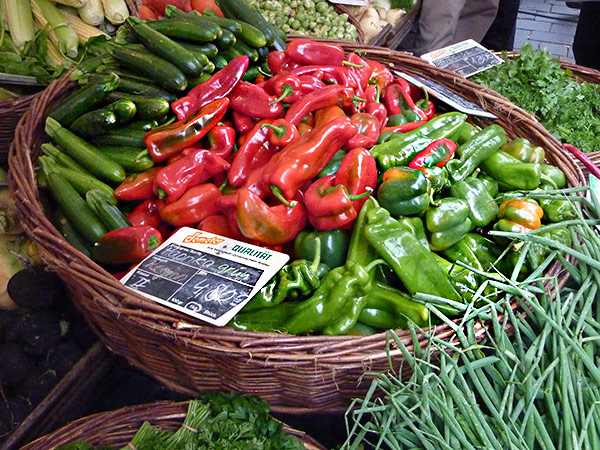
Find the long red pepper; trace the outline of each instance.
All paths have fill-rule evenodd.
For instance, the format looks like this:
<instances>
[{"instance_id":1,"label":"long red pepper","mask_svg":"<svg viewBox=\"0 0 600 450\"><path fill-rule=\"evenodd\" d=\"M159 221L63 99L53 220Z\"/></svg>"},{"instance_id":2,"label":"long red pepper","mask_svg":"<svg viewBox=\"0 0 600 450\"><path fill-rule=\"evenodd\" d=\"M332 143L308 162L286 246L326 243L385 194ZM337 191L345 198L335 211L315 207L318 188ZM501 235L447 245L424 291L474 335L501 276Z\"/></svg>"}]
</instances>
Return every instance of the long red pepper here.
<instances>
[{"instance_id":1,"label":"long red pepper","mask_svg":"<svg viewBox=\"0 0 600 450\"><path fill-rule=\"evenodd\" d=\"M414 159L409 163L409 167L415 169L426 172L424 169L434 167L432 166L443 167L452 157L457 147L456 143L449 139L441 138L433 141L422 151L416 155Z\"/></svg>"},{"instance_id":2,"label":"long red pepper","mask_svg":"<svg viewBox=\"0 0 600 450\"><path fill-rule=\"evenodd\" d=\"M394 76L391 72L386 66L379 62L374 60L367 60L366 62L368 63L372 70L370 79L368 84L372 84L378 86L380 92L384 92L385 88L394 82Z\"/></svg>"},{"instance_id":3,"label":"long red pepper","mask_svg":"<svg viewBox=\"0 0 600 450\"><path fill-rule=\"evenodd\" d=\"M221 192L212 182L191 187L176 201L172 203L166 204L159 208L159 212L162 220L172 225L177 226L191 225L198 223L207 217L215 214L219 212L215 201L222 196Z\"/></svg>"},{"instance_id":4,"label":"long red pepper","mask_svg":"<svg viewBox=\"0 0 600 450\"><path fill-rule=\"evenodd\" d=\"M240 187L245 183L250 173L255 169L264 165L272 155L272 147L268 144L269 129L262 126L273 121L265 119L255 124L245 137L243 144L239 147L238 151L234 154L230 169L227 175L229 182L232 186Z\"/></svg>"},{"instance_id":5,"label":"long red pepper","mask_svg":"<svg viewBox=\"0 0 600 450\"><path fill-rule=\"evenodd\" d=\"M323 42L319 42L305 39L294 39L288 43L286 48L285 53L290 59L299 63L316 65L321 64L328 65L341 66L344 60L344 49L337 45Z\"/></svg>"},{"instance_id":6,"label":"long red pepper","mask_svg":"<svg viewBox=\"0 0 600 450\"><path fill-rule=\"evenodd\" d=\"M291 70L292 73L299 76L305 75L309 75L317 73L321 76L324 82L349 87L356 88L358 87L353 78L351 78L346 68L342 66L322 65L309 65L305 66L301 66Z\"/></svg>"},{"instance_id":7,"label":"long red pepper","mask_svg":"<svg viewBox=\"0 0 600 450\"><path fill-rule=\"evenodd\" d=\"M336 85L329 85L322 89L311 93L304 96L290 106L285 115L285 120L297 126L308 113L320 109L331 106L341 106L345 107L351 105L354 98L354 90L348 87Z\"/></svg>"},{"instance_id":8,"label":"long red pepper","mask_svg":"<svg viewBox=\"0 0 600 450\"><path fill-rule=\"evenodd\" d=\"M224 159L226 159L231 153L235 145L236 133L234 127L227 125L217 125L210 130L206 135L206 139L208 143L208 149L216 155Z\"/></svg>"},{"instance_id":9,"label":"long red pepper","mask_svg":"<svg viewBox=\"0 0 600 450\"><path fill-rule=\"evenodd\" d=\"M350 149L358 147L363 147L370 148L376 144L379 136L380 127L379 120L373 115L366 113L357 113L351 116L351 120L357 129L357 134L353 137L345 144L345 148Z\"/></svg>"},{"instance_id":10,"label":"long red pepper","mask_svg":"<svg viewBox=\"0 0 600 450\"><path fill-rule=\"evenodd\" d=\"M385 127L381 129L381 133L387 132L391 132L404 133L411 131L427 123L426 121L418 121L416 122L410 122L403 124L389 127Z\"/></svg>"},{"instance_id":11,"label":"long red pepper","mask_svg":"<svg viewBox=\"0 0 600 450\"><path fill-rule=\"evenodd\" d=\"M241 55L234 58L224 67L213 75L206 81L192 88L187 95L171 103L171 108L177 116L178 120L182 120L188 118L205 105L217 99L225 97L230 93L246 72L249 64L249 58L245 55Z\"/></svg>"},{"instance_id":12,"label":"long red pepper","mask_svg":"<svg viewBox=\"0 0 600 450\"><path fill-rule=\"evenodd\" d=\"M253 117L262 118L268 118L273 119L282 116L283 108L281 104L276 97L270 95L262 88L254 84L240 81L235 87L229 95L230 109L238 113Z\"/></svg>"},{"instance_id":13,"label":"long red pepper","mask_svg":"<svg viewBox=\"0 0 600 450\"><path fill-rule=\"evenodd\" d=\"M281 72L265 82L264 89L268 94L277 97L277 101L280 100L287 103L292 103L300 98L302 94L302 83L299 76L287 71L285 72Z\"/></svg>"},{"instance_id":14,"label":"long red pepper","mask_svg":"<svg viewBox=\"0 0 600 450\"><path fill-rule=\"evenodd\" d=\"M250 172L244 185L231 194L225 195L217 200L216 204L220 211L224 213L231 211L231 209L236 207L239 195L243 190L248 190L252 192L260 198L265 198L272 194L268 185L264 182L263 177L264 166Z\"/></svg>"},{"instance_id":15,"label":"long red pepper","mask_svg":"<svg viewBox=\"0 0 600 450\"><path fill-rule=\"evenodd\" d=\"M148 199L154 195L153 188L153 183L155 178L161 167L153 167L143 172L130 175L114 190L114 195L118 200L129 201Z\"/></svg>"},{"instance_id":16,"label":"long red pepper","mask_svg":"<svg viewBox=\"0 0 600 450\"><path fill-rule=\"evenodd\" d=\"M301 83L300 87L301 93L301 97L316 90L324 88L326 86L322 79L312 74L309 75L302 75L298 77Z\"/></svg>"},{"instance_id":17,"label":"long red pepper","mask_svg":"<svg viewBox=\"0 0 600 450\"><path fill-rule=\"evenodd\" d=\"M380 102L380 92L378 86L374 85L368 85L365 91L364 96L367 101L365 112L373 115L378 119L380 124L380 128L383 128L386 122L387 116L387 109L384 104Z\"/></svg>"},{"instance_id":18,"label":"long red pepper","mask_svg":"<svg viewBox=\"0 0 600 450\"><path fill-rule=\"evenodd\" d=\"M345 186L350 195L360 195L365 192L375 190L377 183L377 169L376 162L371 152L364 148L355 148L346 154L336 174L336 178L335 183ZM353 202L354 207L358 213L368 198L354 199Z\"/></svg>"},{"instance_id":19,"label":"long red pepper","mask_svg":"<svg viewBox=\"0 0 600 450\"><path fill-rule=\"evenodd\" d=\"M232 115L234 126L238 133L243 134L247 133L253 127L254 123L253 118L247 115L232 111Z\"/></svg>"},{"instance_id":20,"label":"long red pepper","mask_svg":"<svg viewBox=\"0 0 600 450\"><path fill-rule=\"evenodd\" d=\"M138 204L130 213L127 217L133 226L149 226L153 227L159 231L163 237L168 236L170 232L168 225L162 222L159 212L160 207L164 204L164 200L158 199L147 199Z\"/></svg>"},{"instance_id":21,"label":"long red pepper","mask_svg":"<svg viewBox=\"0 0 600 450\"><path fill-rule=\"evenodd\" d=\"M372 70L368 63L357 54L351 51L346 57L347 62L351 63L351 65L347 67L348 74L355 82L358 88L360 93L364 92L368 85L371 76Z\"/></svg>"},{"instance_id":22,"label":"long red pepper","mask_svg":"<svg viewBox=\"0 0 600 450\"><path fill-rule=\"evenodd\" d=\"M289 201L295 197L300 188L318 174L337 151L356 134L357 130L348 117L341 117L315 128L273 156L264 168L263 175L263 181L277 192L281 192L284 198Z\"/></svg>"},{"instance_id":23,"label":"long red pepper","mask_svg":"<svg viewBox=\"0 0 600 450\"><path fill-rule=\"evenodd\" d=\"M100 238L95 244L92 250L92 259L98 262L108 264L134 264L139 262L146 257L162 243L162 237L159 231L152 227L148 226L130 226L109 231Z\"/></svg>"},{"instance_id":24,"label":"long red pepper","mask_svg":"<svg viewBox=\"0 0 600 450\"><path fill-rule=\"evenodd\" d=\"M194 115L185 120L181 120L169 125L164 125L150 130L144 136L144 142L153 160L157 162L163 161L169 158L185 148L193 145L209 132L211 128L217 125L226 112L230 101L226 98L220 98L202 106Z\"/></svg>"},{"instance_id":25,"label":"long red pepper","mask_svg":"<svg viewBox=\"0 0 600 450\"><path fill-rule=\"evenodd\" d=\"M412 110L423 120L428 120L426 115L423 110L416 106L411 96L411 86L405 79L398 77L394 79L395 83L387 87L385 91L384 98L389 115L400 114L407 110Z\"/></svg>"},{"instance_id":26,"label":"long red pepper","mask_svg":"<svg viewBox=\"0 0 600 450\"><path fill-rule=\"evenodd\" d=\"M275 146L283 147L292 143L300 136L297 127L284 119L278 119L268 123L262 124L261 127L270 129L268 136L269 142Z\"/></svg>"}]
</instances>

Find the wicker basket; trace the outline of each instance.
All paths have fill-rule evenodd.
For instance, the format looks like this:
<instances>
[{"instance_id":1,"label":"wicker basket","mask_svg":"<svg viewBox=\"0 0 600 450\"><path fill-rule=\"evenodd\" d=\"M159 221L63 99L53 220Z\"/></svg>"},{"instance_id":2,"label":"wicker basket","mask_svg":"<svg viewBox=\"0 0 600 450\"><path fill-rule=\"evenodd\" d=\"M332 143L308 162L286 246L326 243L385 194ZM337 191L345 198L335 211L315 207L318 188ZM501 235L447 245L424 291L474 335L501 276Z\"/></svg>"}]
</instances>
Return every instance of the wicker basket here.
<instances>
[{"instance_id":1,"label":"wicker basket","mask_svg":"<svg viewBox=\"0 0 600 450\"><path fill-rule=\"evenodd\" d=\"M75 421L52 433L38 439L23 447L22 450L50 450L58 446L78 441L85 441L94 445L110 445L118 447L126 446L144 421L148 421L153 425L165 431L172 431L179 428L185 417L188 406L188 402L159 402L161 403L148 404L125 408L109 412L98 413ZM298 437L303 443L307 450L326 450L323 446L303 432L291 428L284 424L284 429L287 433Z\"/></svg>"},{"instance_id":2,"label":"wicker basket","mask_svg":"<svg viewBox=\"0 0 600 450\"><path fill-rule=\"evenodd\" d=\"M73 84L65 79L53 83L35 102L19 123L10 156L10 187L17 201L20 218L27 233L40 247L40 252L46 264L64 278L74 301L109 348L170 388L188 394L209 390L228 390L259 395L268 401L276 412L344 411L353 397L363 396L370 382L361 378L366 371L386 371L389 367L386 352L386 333L369 336L291 336L283 334L236 331L227 327L219 328L209 326L151 301L124 286L107 272L68 244L44 215L35 179L35 165L40 152L40 144L46 140L43 130L44 119L51 107L67 95ZM559 144L533 117L493 91L487 90L449 71L436 68L408 54L364 45L351 45L347 42L327 41L338 43L348 51L360 51L366 59L374 59L402 72L428 76L500 117L497 122L504 127L510 137L522 136L547 148L547 160L564 171L571 186L582 185L583 173ZM435 331L438 337L444 339L452 335L450 326L438 326ZM398 335L410 348L412 344L410 333L401 330ZM401 357L397 350L392 350L392 357ZM485 331L479 323L480 336ZM420 336L420 345L426 339ZM562 274L562 282L568 275Z\"/></svg>"},{"instance_id":3,"label":"wicker basket","mask_svg":"<svg viewBox=\"0 0 600 450\"><path fill-rule=\"evenodd\" d=\"M9 152L9 148L14 136L15 129L19 120L29 107L39 93L27 95L6 99L0 101L0 164L5 164L7 161Z\"/></svg>"}]
</instances>

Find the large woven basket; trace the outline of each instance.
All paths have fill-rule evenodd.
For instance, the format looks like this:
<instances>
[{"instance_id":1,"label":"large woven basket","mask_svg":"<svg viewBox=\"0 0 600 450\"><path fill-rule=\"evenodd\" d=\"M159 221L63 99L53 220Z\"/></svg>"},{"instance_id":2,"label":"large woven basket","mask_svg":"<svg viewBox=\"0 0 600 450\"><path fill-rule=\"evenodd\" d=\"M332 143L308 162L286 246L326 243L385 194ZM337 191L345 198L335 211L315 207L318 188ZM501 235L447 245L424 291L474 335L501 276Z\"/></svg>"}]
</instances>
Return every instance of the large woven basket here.
<instances>
[{"instance_id":1,"label":"large woven basket","mask_svg":"<svg viewBox=\"0 0 600 450\"><path fill-rule=\"evenodd\" d=\"M50 450L58 446L79 441L84 441L94 445L109 445L119 447L125 447L144 421L148 421L153 425L165 431L172 431L179 428L185 417L188 406L188 402L160 402L156 403L134 406L113 411L100 413L79 419L63 427L52 433L38 439L23 447L22 450ZM303 443L307 450L326 450L323 446L303 432L294 429L284 424L284 429L287 433L298 437Z\"/></svg>"},{"instance_id":2,"label":"large woven basket","mask_svg":"<svg viewBox=\"0 0 600 450\"><path fill-rule=\"evenodd\" d=\"M125 287L107 272L68 244L44 215L35 178L35 168L41 144L47 139L43 132L43 124L48 111L70 92L74 85L65 79L53 83L35 102L19 123L10 156L10 185L17 202L22 224L27 233L39 246L42 257L48 266L64 278L74 301L109 348L172 389L190 394L200 391L224 389L259 395L267 400L275 411L288 412L344 411L351 399L364 395L370 382L361 378L366 371L384 371L389 368L386 350L386 333L362 337L348 336L292 336L281 334L236 331L227 327L219 328L209 326L151 301ZM564 171L571 186L581 185L584 181L582 171L565 152L557 141L530 115L500 96L448 71L436 68L410 55L381 48L337 42L348 51L360 51L366 59L375 59L395 69L411 74L428 76L498 116L497 123L504 127L510 137L522 136L547 149L547 160ZM452 335L450 326L438 326L435 331L438 337L444 339ZM400 331L399 336L411 348L412 342L408 331ZM392 358L402 357L397 350L392 349ZM556 274L558 269L556 265L549 274ZM566 274L561 274L561 281L566 281ZM477 324L481 336L485 331ZM420 345L424 345L425 338L421 336Z\"/></svg>"},{"instance_id":3,"label":"large woven basket","mask_svg":"<svg viewBox=\"0 0 600 450\"><path fill-rule=\"evenodd\" d=\"M33 101L39 93L34 94L25 95L0 101L0 164L4 164L7 162L10 145L13 139L16 126L21 117L27 110Z\"/></svg>"}]
</instances>

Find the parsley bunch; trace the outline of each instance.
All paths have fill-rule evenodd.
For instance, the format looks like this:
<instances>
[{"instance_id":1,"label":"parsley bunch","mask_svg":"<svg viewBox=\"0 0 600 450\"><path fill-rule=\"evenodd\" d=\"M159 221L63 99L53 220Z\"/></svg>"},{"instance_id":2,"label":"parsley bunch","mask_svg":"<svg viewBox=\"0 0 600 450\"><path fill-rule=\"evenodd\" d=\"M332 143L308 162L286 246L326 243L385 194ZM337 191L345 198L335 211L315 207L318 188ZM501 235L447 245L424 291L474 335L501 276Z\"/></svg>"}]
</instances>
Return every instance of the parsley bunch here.
<instances>
[{"instance_id":1,"label":"parsley bunch","mask_svg":"<svg viewBox=\"0 0 600 450\"><path fill-rule=\"evenodd\" d=\"M562 68L558 59L552 58L548 50L533 50L530 44L525 44L521 50L520 56L510 59L504 54L505 63L493 67L474 76L472 80L503 95L517 105L535 115L545 128L559 140L573 145L586 152L600 150L600 85L585 82L579 83L570 70Z\"/></svg>"}]
</instances>

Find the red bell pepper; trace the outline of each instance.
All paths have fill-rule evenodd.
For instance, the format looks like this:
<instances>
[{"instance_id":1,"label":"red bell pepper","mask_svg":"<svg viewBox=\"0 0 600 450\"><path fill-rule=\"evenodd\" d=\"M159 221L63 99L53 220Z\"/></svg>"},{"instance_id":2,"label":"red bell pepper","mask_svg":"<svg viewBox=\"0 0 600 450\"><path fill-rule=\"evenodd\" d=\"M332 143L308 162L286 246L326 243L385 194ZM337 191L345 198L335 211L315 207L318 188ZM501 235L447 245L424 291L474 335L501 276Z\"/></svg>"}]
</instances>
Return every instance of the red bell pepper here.
<instances>
[{"instance_id":1,"label":"red bell pepper","mask_svg":"<svg viewBox=\"0 0 600 450\"><path fill-rule=\"evenodd\" d=\"M301 96L303 96L316 90L324 88L326 86L322 79L314 74L297 76L301 84L300 86Z\"/></svg>"},{"instance_id":2,"label":"red bell pepper","mask_svg":"<svg viewBox=\"0 0 600 450\"><path fill-rule=\"evenodd\" d=\"M106 264L136 264L152 253L163 241L160 232L151 226L130 226L109 231L105 234L97 241L92 249L92 260Z\"/></svg>"},{"instance_id":3,"label":"red bell pepper","mask_svg":"<svg viewBox=\"0 0 600 450\"><path fill-rule=\"evenodd\" d=\"M313 41L305 39L294 39L288 43L285 52L288 58L299 63L307 65L317 65L322 64L326 65L341 66L344 60L344 49L338 45L322 42Z\"/></svg>"},{"instance_id":4,"label":"red bell pepper","mask_svg":"<svg viewBox=\"0 0 600 450\"><path fill-rule=\"evenodd\" d=\"M129 201L148 199L154 195L153 184L155 178L161 167L153 167L143 172L130 175L114 190L114 195L118 200Z\"/></svg>"},{"instance_id":5,"label":"red bell pepper","mask_svg":"<svg viewBox=\"0 0 600 450\"><path fill-rule=\"evenodd\" d=\"M366 90L371 76L372 70L368 63L357 54L351 51L346 57L346 61L352 64L347 67L348 75L353 79L357 86L360 92L364 92Z\"/></svg>"},{"instance_id":6,"label":"red bell pepper","mask_svg":"<svg viewBox=\"0 0 600 450\"><path fill-rule=\"evenodd\" d=\"M411 96L411 86L405 79L398 77L395 79L395 83L387 87L385 91L384 98L389 115L401 114L405 111L410 110L414 111L423 120L428 120L426 115L423 110L416 106Z\"/></svg>"},{"instance_id":7,"label":"red bell pepper","mask_svg":"<svg viewBox=\"0 0 600 450\"><path fill-rule=\"evenodd\" d=\"M230 169L227 174L229 182L232 186L240 187L245 183L250 173L254 170L265 165L267 161L271 158L273 151L268 139L270 132L268 128L264 128L263 125L272 123L272 120L264 119L255 124L245 137L243 142L240 146L238 151L234 154Z\"/></svg>"},{"instance_id":8,"label":"red bell pepper","mask_svg":"<svg viewBox=\"0 0 600 450\"><path fill-rule=\"evenodd\" d=\"M375 85L378 87L380 92L384 92L387 86L391 85L394 81L394 76L391 72L386 66L379 62L374 60L367 60L366 62L368 63L372 70L370 79L369 84Z\"/></svg>"},{"instance_id":9,"label":"red bell pepper","mask_svg":"<svg viewBox=\"0 0 600 450\"><path fill-rule=\"evenodd\" d=\"M207 183L194 186L190 188L176 201L172 203L162 205L159 209L160 216L162 220L171 225L178 226L190 225L198 223L207 217L219 212L215 201L222 196L221 192L213 183Z\"/></svg>"},{"instance_id":10,"label":"red bell pepper","mask_svg":"<svg viewBox=\"0 0 600 450\"><path fill-rule=\"evenodd\" d=\"M247 133L252 128L254 124L254 120L249 116L233 111L232 114L234 126L238 133L243 134Z\"/></svg>"},{"instance_id":11,"label":"red bell pepper","mask_svg":"<svg viewBox=\"0 0 600 450\"><path fill-rule=\"evenodd\" d=\"M208 149L216 155L224 159L226 159L231 153L235 145L236 135L235 129L231 126L227 125L216 125L207 133L206 138L208 145Z\"/></svg>"},{"instance_id":12,"label":"red bell pepper","mask_svg":"<svg viewBox=\"0 0 600 450\"><path fill-rule=\"evenodd\" d=\"M322 80L326 83L335 84L342 86L354 88L358 87L353 78L350 77L347 68L342 66L324 65L309 65L305 66L301 66L290 71L297 76L308 75L313 75L317 73L322 76Z\"/></svg>"},{"instance_id":13,"label":"red bell pepper","mask_svg":"<svg viewBox=\"0 0 600 450\"><path fill-rule=\"evenodd\" d=\"M184 157L162 168L158 173L154 181L154 190L160 198L166 198L168 203L171 203L182 197L187 190L192 187L203 183L215 175L230 168L230 164L225 160L209 150L203 149L196 149Z\"/></svg>"},{"instance_id":14,"label":"red bell pepper","mask_svg":"<svg viewBox=\"0 0 600 450\"><path fill-rule=\"evenodd\" d=\"M418 128L428 122L425 121L418 121L416 122L410 122L403 124L395 126L389 127L385 127L381 129L381 133L387 132L391 132L404 133L411 131Z\"/></svg>"},{"instance_id":15,"label":"red bell pepper","mask_svg":"<svg viewBox=\"0 0 600 450\"><path fill-rule=\"evenodd\" d=\"M337 151L356 134L357 130L348 117L341 117L315 128L310 132L306 134L274 155L264 168L263 180L276 194L281 193L278 198L282 197L286 200L290 200L295 197L301 187L317 175Z\"/></svg>"},{"instance_id":16,"label":"red bell pepper","mask_svg":"<svg viewBox=\"0 0 600 450\"><path fill-rule=\"evenodd\" d=\"M302 94L302 84L300 77L290 72L285 71L278 74L266 81L264 85L264 90L269 94L277 97L276 101L282 101L288 103L292 103L300 98Z\"/></svg>"},{"instance_id":17,"label":"red bell pepper","mask_svg":"<svg viewBox=\"0 0 600 450\"><path fill-rule=\"evenodd\" d=\"M271 72L275 75L279 74L281 72L284 65L287 59L286 53L282 51L270 51L267 56L267 64Z\"/></svg>"},{"instance_id":18,"label":"red bell pepper","mask_svg":"<svg viewBox=\"0 0 600 450\"><path fill-rule=\"evenodd\" d=\"M345 112L339 106L335 105L319 109L314 112L314 126L316 127L335 119L339 117L346 117Z\"/></svg>"},{"instance_id":19,"label":"red bell pepper","mask_svg":"<svg viewBox=\"0 0 600 450\"><path fill-rule=\"evenodd\" d=\"M254 241L269 245L283 244L292 241L305 226L307 218L306 208L301 203L292 208L282 204L275 206L269 206L257 195L247 189L240 189L238 196L236 211L237 221L240 230L245 237Z\"/></svg>"},{"instance_id":20,"label":"red bell pepper","mask_svg":"<svg viewBox=\"0 0 600 450\"><path fill-rule=\"evenodd\" d=\"M452 158L457 147L455 142L449 139L442 138L432 141L424 150L417 154L415 158L408 164L410 168L419 170L426 173L425 169L430 168L435 166L442 167Z\"/></svg>"},{"instance_id":21,"label":"red bell pepper","mask_svg":"<svg viewBox=\"0 0 600 450\"><path fill-rule=\"evenodd\" d=\"M164 161L185 148L193 145L211 130L223 117L229 105L229 100L226 98L220 98L205 105L198 110L195 115L185 120L181 120L169 125L164 125L150 130L144 136L144 142L153 160L157 162Z\"/></svg>"},{"instance_id":22,"label":"red bell pepper","mask_svg":"<svg viewBox=\"0 0 600 450\"><path fill-rule=\"evenodd\" d=\"M354 91L352 88L336 85L331 85L319 90L311 93L304 96L299 100L292 104L285 114L285 120L297 126L308 113L314 111L330 106L347 106L351 105L354 98Z\"/></svg>"},{"instance_id":23,"label":"red bell pepper","mask_svg":"<svg viewBox=\"0 0 600 450\"><path fill-rule=\"evenodd\" d=\"M252 117L274 119L282 116L283 110L282 104L278 102L276 97L271 96L262 88L256 85L242 81L240 81L231 92L229 96L231 110L244 115Z\"/></svg>"},{"instance_id":24,"label":"red bell pepper","mask_svg":"<svg viewBox=\"0 0 600 450\"><path fill-rule=\"evenodd\" d=\"M346 143L344 147L348 149L351 149L359 147L363 147L370 148L376 144L379 136L380 127L379 120L373 115L366 113L355 113L351 118L352 123L357 129L357 134Z\"/></svg>"},{"instance_id":25,"label":"red bell pepper","mask_svg":"<svg viewBox=\"0 0 600 450\"><path fill-rule=\"evenodd\" d=\"M270 123L264 123L260 126L263 128L268 128L269 130L268 136L269 142L275 146L283 147L292 143L300 136L297 127L290 123L284 119L278 119Z\"/></svg>"},{"instance_id":26,"label":"red bell pepper","mask_svg":"<svg viewBox=\"0 0 600 450\"><path fill-rule=\"evenodd\" d=\"M242 78L248 68L249 58L245 55L241 55L234 58L224 67L213 75L206 81L196 86L189 91L187 95L171 103L171 107L173 111L177 116L178 120L183 120L193 115L205 105L213 101L227 96Z\"/></svg>"},{"instance_id":27,"label":"red bell pepper","mask_svg":"<svg viewBox=\"0 0 600 450\"><path fill-rule=\"evenodd\" d=\"M377 183L377 169L376 162L371 152L364 148L354 148L346 154L336 174L335 184L341 185L345 186L350 195L360 195L366 192L375 190ZM366 200L366 197L353 200L353 204L356 211L359 213Z\"/></svg>"},{"instance_id":28,"label":"red bell pepper","mask_svg":"<svg viewBox=\"0 0 600 450\"><path fill-rule=\"evenodd\" d=\"M158 227L161 221L158 209L158 202L164 202L159 199L147 199L138 204L127 217L133 226L140 226L147 225L158 229Z\"/></svg>"}]
</instances>

